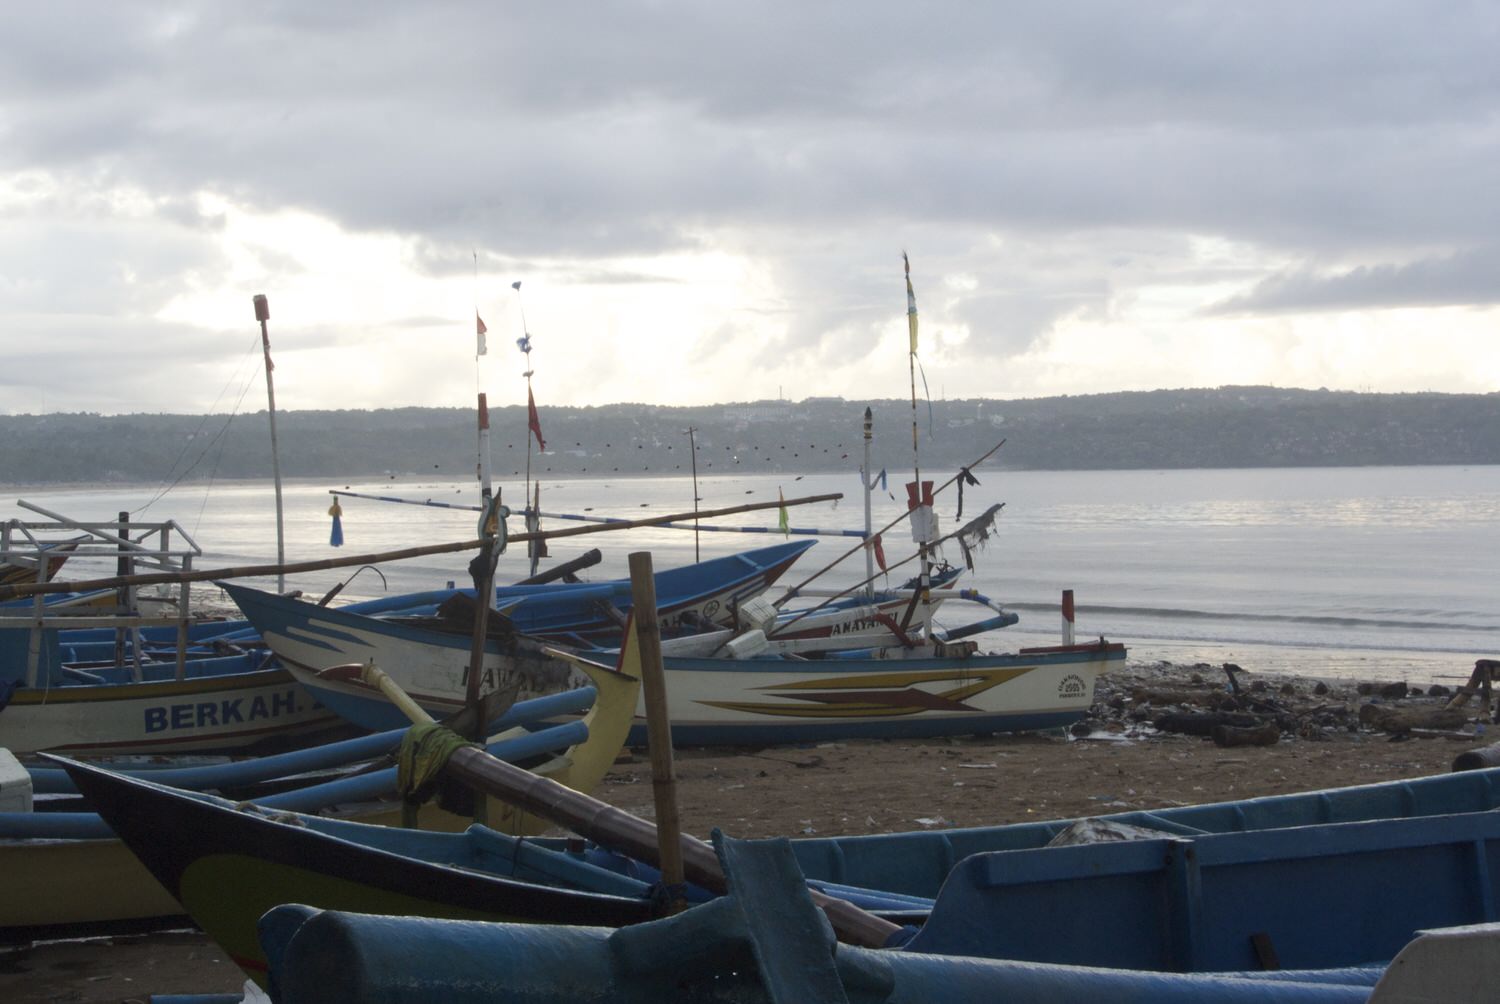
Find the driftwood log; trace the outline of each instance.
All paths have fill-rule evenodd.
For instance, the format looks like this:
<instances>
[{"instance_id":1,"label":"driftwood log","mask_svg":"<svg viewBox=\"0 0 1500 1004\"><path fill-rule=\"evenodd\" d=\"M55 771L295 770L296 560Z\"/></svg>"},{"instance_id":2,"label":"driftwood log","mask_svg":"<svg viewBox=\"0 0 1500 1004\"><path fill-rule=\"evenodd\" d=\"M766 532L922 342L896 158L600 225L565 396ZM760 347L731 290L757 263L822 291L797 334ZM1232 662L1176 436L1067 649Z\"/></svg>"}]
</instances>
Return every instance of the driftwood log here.
<instances>
[{"instance_id":1,"label":"driftwood log","mask_svg":"<svg viewBox=\"0 0 1500 1004\"><path fill-rule=\"evenodd\" d=\"M1468 722L1465 713L1457 708L1443 707L1405 708L1370 703L1361 706L1359 714L1360 723L1372 728L1391 733L1407 732L1413 729L1425 729L1450 731L1462 728Z\"/></svg>"},{"instance_id":2,"label":"driftwood log","mask_svg":"<svg viewBox=\"0 0 1500 1004\"><path fill-rule=\"evenodd\" d=\"M1226 725L1219 725L1214 727L1211 734L1213 742L1220 747L1259 746L1275 745L1280 739L1281 731L1276 723L1268 721L1254 727L1238 727Z\"/></svg>"},{"instance_id":3,"label":"driftwood log","mask_svg":"<svg viewBox=\"0 0 1500 1004\"><path fill-rule=\"evenodd\" d=\"M1132 700L1138 704L1149 704L1155 706L1182 705L1216 708L1231 697L1225 692L1215 689L1190 690L1186 689L1176 690L1140 688L1132 691Z\"/></svg>"},{"instance_id":4,"label":"driftwood log","mask_svg":"<svg viewBox=\"0 0 1500 1004\"><path fill-rule=\"evenodd\" d=\"M1211 736L1215 728L1221 727L1240 728L1253 728L1261 725L1263 720L1253 715L1227 712L1209 712L1205 713L1178 713L1163 715L1153 722L1154 727L1160 731L1202 736Z\"/></svg>"}]
</instances>

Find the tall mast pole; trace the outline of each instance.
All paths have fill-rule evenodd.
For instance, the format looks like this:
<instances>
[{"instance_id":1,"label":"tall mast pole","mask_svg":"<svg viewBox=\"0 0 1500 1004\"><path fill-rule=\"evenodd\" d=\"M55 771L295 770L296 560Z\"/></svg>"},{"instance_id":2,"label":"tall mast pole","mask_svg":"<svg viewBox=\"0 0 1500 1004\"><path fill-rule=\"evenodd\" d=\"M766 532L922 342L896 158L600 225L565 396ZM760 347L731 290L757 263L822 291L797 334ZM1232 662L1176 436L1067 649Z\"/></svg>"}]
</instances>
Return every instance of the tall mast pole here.
<instances>
[{"instance_id":1,"label":"tall mast pole","mask_svg":"<svg viewBox=\"0 0 1500 1004\"><path fill-rule=\"evenodd\" d=\"M872 504L873 476L871 470L871 452L873 416L871 408L867 406L864 413L863 424L863 444L864 450L861 476L864 492L864 526L866 577L868 584L865 591L868 598L873 599L875 577L872 532Z\"/></svg>"},{"instance_id":2,"label":"tall mast pole","mask_svg":"<svg viewBox=\"0 0 1500 1004\"><path fill-rule=\"evenodd\" d=\"M696 471L695 427L689 426L686 431L689 436L693 494L694 528L695 556L695 562L701 561L699 546L699 525L697 515L699 504L699 498Z\"/></svg>"},{"instance_id":3,"label":"tall mast pole","mask_svg":"<svg viewBox=\"0 0 1500 1004\"><path fill-rule=\"evenodd\" d=\"M479 312L477 300L478 282L477 250L473 252L474 266L476 347L475 359L477 439L476 475L481 485L481 517L480 536L484 539L493 497L491 463L491 437L487 398L482 386L480 357L487 355L487 328ZM486 596L476 576L476 599L487 609L494 606L496 598L492 587Z\"/></svg>"},{"instance_id":4,"label":"tall mast pole","mask_svg":"<svg viewBox=\"0 0 1500 1004\"><path fill-rule=\"evenodd\" d=\"M911 283L909 259L903 251L903 261L908 302L909 342L909 365L912 419L912 438L915 493L911 518L919 547L920 563L918 591L923 610L924 623L930 619L930 562L929 539L931 535L931 507L923 505L927 498L922 486L918 453L918 416L915 386L916 356L918 344L918 317L913 288Z\"/></svg>"},{"instance_id":5,"label":"tall mast pole","mask_svg":"<svg viewBox=\"0 0 1500 1004\"><path fill-rule=\"evenodd\" d=\"M272 373L274 366L270 355L267 323L269 319L268 298L263 294L256 294L253 298L255 315L261 329L268 400L275 498L277 535L277 566L285 565L284 528L282 485L279 469L279 460L274 389ZM285 593L285 573L278 573L277 588L278 593Z\"/></svg>"},{"instance_id":6,"label":"tall mast pole","mask_svg":"<svg viewBox=\"0 0 1500 1004\"><path fill-rule=\"evenodd\" d=\"M491 464L491 435L486 393L477 392L478 443L478 474L481 485L481 538L488 538L486 525L491 510L493 495ZM487 609L493 608L497 601L491 576L490 587L486 592L480 581L481 577L476 577L476 599Z\"/></svg>"},{"instance_id":7,"label":"tall mast pole","mask_svg":"<svg viewBox=\"0 0 1500 1004\"><path fill-rule=\"evenodd\" d=\"M536 532L540 527L540 487L539 482L533 498L531 483L532 433L530 426L530 415L533 405L532 386L531 381L534 371L530 363L531 341L524 313L524 305L521 298L521 281L516 281L511 284L517 294L518 304L522 325L523 334L517 343L526 358L526 369L523 374L526 380L528 396L528 430L526 436L527 449L525 475L526 497L527 503L523 508L525 523L528 532ZM545 545L541 540L529 540L528 545L528 554L530 561L530 574L535 577Z\"/></svg>"}]
</instances>

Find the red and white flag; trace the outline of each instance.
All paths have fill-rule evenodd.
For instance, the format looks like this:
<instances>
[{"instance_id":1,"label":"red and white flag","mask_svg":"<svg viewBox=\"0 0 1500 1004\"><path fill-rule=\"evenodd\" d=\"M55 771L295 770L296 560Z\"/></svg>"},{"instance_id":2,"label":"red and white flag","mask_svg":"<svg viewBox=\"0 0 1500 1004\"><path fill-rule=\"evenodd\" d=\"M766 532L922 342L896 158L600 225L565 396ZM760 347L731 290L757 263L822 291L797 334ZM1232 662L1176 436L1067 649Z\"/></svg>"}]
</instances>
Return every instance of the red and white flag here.
<instances>
[{"instance_id":1,"label":"red and white flag","mask_svg":"<svg viewBox=\"0 0 1500 1004\"><path fill-rule=\"evenodd\" d=\"M540 426L537 408L531 391L528 386L528 424L530 432L535 435L539 451L545 451L545 445Z\"/></svg>"},{"instance_id":2,"label":"red and white flag","mask_svg":"<svg viewBox=\"0 0 1500 1004\"><path fill-rule=\"evenodd\" d=\"M476 309L476 323L477 345L476 355L485 355L487 351L486 338L487 328Z\"/></svg>"}]
</instances>

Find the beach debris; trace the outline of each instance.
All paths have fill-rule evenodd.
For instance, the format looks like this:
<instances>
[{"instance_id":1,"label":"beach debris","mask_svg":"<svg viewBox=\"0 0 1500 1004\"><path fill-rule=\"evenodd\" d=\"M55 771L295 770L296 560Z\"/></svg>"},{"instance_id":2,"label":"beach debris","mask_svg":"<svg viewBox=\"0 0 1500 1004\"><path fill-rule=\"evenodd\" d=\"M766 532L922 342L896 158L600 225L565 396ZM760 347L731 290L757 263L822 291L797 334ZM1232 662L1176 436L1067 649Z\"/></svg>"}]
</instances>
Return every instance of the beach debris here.
<instances>
[{"instance_id":1,"label":"beach debris","mask_svg":"<svg viewBox=\"0 0 1500 1004\"><path fill-rule=\"evenodd\" d=\"M1238 727L1227 725L1214 726L1211 735L1213 742L1220 747L1261 746L1275 745L1281 739L1281 729L1274 721L1266 721L1251 727Z\"/></svg>"},{"instance_id":2,"label":"beach debris","mask_svg":"<svg viewBox=\"0 0 1500 1004\"><path fill-rule=\"evenodd\" d=\"M1386 684L1380 684L1365 682L1358 685L1358 693L1362 696L1378 696L1385 699L1394 700L1406 697L1409 689L1407 683L1405 681Z\"/></svg>"},{"instance_id":3,"label":"beach debris","mask_svg":"<svg viewBox=\"0 0 1500 1004\"><path fill-rule=\"evenodd\" d=\"M1149 839L1157 839L1173 835L1166 831L1103 818L1084 818L1073 822L1054 836L1045 846L1052 847Z\"/></svg>"},{"instance_id":4,"label":"beach debris","mask_svg":"<svg viewBox=\"0 0 1500 1004\"><path fill-rule=\"evenodd\" d=\"M1131 699L1138 705L1150 705L1160 707L1177 705L1218 707L1235 699L1219 690L1205 689L1201 690L1140 688L1132 692Z\"/></svg>"},{"instance_id":5,"label":"beach debris","mask_svg":"<svg viewBox=\"0 0 1500 1004\"><path fill-rule=\"evenodd\" d=\"M1153 724L1158 731L1203 736L1210 736L1216 728L1224 727L1235 728L1253 728L1262 724L1262 719L1254 715L1232 712L1209 712L1205 713L1177 713L1164 715L1156 719Z\"/></svg>"},{"instance_id":6,"label":"beach debris","mask_svg":"<svg viewBox=\"0 0 1500 1004\"><path fill-rule=\"evenodd\" d=\"M1394 734L1410 732L1414 729L1446 731L1461 729L1467 722L1467 715L1457 708L1441 707L1401 707L1371 703L1360 706L1359 721L1370 728Z\"/></svg>"}]
</instances>

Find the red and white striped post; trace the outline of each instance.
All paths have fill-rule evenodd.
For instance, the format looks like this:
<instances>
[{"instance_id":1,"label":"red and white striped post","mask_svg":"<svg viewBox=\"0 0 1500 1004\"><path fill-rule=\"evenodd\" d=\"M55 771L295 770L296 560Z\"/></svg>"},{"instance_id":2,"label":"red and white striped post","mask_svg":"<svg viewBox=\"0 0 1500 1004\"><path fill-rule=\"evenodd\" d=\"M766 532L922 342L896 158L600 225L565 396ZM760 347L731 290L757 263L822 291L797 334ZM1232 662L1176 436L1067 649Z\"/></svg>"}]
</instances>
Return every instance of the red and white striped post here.
<instances>
[{"instance_id":1,"label":"red and white striped post","mask_svg":"<svg viewBox=\"0 0 1500 1004\"><path fill-rule=\"evenodd\" d=\"M1067 589L1062 592L1061 610L1062 614L1062 644L1068 646L1075 644L1075 617L1074 594L1073 590Z\"/></svg>"}]
</instances>

